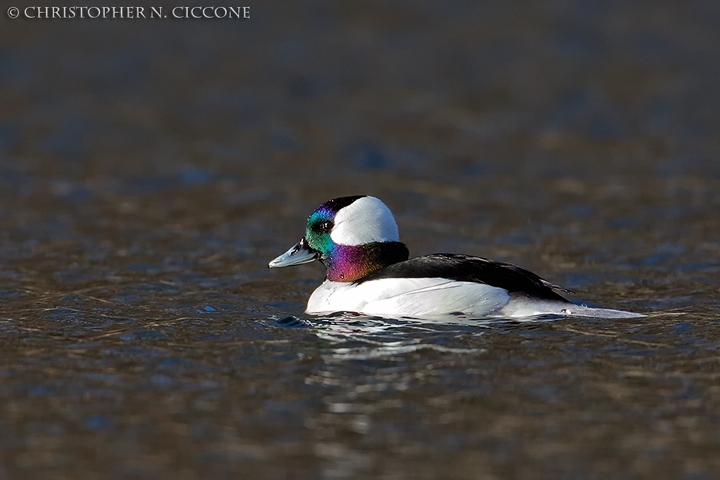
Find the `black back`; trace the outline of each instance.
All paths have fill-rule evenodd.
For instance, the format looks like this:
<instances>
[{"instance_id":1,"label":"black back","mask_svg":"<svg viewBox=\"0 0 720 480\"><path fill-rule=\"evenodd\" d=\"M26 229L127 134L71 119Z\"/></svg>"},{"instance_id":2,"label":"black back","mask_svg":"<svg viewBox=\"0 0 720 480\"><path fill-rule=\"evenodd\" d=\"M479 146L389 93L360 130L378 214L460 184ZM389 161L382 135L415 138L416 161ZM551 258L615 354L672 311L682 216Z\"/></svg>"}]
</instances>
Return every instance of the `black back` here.
<instances>
[{"instance_id":1,"label":"black back","mask_svg":"<svg viewBox=\"0 0 720 480\"><path fill-rule=\"evenodd\" d=\"M354 283L360 284L367 281L388 278L445 278L450 280L480 283L502 288L511 293L523 293L533 297L551 300L568 301L553 290L570 291L549 282L529 271L511 264L492 261L484 258L458 254L434 254L417 257L390 265L358 280Z\"/></svg>"}]
</instances>

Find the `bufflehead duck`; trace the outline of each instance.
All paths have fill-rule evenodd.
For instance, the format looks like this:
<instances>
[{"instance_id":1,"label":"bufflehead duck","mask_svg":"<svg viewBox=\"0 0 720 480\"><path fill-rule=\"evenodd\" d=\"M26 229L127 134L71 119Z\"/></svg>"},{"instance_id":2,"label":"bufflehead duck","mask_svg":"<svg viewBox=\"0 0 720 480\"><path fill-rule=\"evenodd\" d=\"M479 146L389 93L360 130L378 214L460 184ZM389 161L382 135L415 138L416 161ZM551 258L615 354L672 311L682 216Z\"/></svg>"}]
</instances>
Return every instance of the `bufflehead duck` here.
<instances>
[{"instance_id":1,"label":"bufflehead duck","mask_svg":"<svg viewBox=\"0 0 720 480\"><path fill-rule=\"evenodd\" d=\"M643 316L632 312L587 307L574 304L557 293L569 291L551 283L531 272L511 264L492 261L484 258L458 254L432 254L409 259L408 249L399 240L398 228L390 209L378 198L360 195L336 198L323 203L308 218L305 236L285 253L272 260L268 266L274 268L304 264L318 260L326 266L327 278L312 294L307 305L306 313L320 315L338 312L353 312L366 315L396 318L402 317L435 319L452 316L470 318L496 317L511 318L551 315L615 318L626 318Z\"/></svg>"}]
</instances>

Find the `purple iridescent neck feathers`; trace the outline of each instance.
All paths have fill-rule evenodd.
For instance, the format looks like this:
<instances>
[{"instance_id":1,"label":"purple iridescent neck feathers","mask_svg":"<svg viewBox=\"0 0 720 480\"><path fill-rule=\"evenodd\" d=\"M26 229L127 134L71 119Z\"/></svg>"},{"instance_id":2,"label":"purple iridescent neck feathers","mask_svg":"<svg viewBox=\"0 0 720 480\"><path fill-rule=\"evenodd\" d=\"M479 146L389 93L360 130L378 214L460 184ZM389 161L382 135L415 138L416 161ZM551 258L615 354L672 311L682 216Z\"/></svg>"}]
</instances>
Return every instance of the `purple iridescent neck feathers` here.
<instances>
[{"instance_id":1,"label":"purple iridescent neck feathers","mask_svg":"<svg viewBox=\"0 0 720 480\"><path fill-rule=\"evenodd\" d=\"M328 280L338 282L354 282L391 264L407 260L410 255L405 245L399 242L377 242L363 245L334 245L330 254L321 260L326 266Z\"/></svg>"}]
</instances>

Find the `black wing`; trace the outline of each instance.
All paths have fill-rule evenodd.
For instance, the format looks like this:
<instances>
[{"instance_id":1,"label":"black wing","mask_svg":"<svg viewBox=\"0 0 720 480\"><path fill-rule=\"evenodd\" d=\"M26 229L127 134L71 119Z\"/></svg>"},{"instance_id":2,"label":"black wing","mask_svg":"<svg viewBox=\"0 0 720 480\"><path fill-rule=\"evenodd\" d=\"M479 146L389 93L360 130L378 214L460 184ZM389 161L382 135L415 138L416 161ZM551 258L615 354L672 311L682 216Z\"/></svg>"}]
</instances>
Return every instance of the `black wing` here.
<instances>
[{"instance_id":1,"label":"black wing","mask_svg":"<svg viewBox=\"0 0 720 480\"><path fill-rule=\"evenodd\" d=\"M570 291L553 284L533 273L512 264L492 261L484 258L458 254L433 254L417 257L390 265L358 280L357 285L366 281L388 278L446 278L451 280L481 283L502 288L511 293L515 292L524 293L535 298L568 301L553 290Z\"/></svg>"}]
</instances>

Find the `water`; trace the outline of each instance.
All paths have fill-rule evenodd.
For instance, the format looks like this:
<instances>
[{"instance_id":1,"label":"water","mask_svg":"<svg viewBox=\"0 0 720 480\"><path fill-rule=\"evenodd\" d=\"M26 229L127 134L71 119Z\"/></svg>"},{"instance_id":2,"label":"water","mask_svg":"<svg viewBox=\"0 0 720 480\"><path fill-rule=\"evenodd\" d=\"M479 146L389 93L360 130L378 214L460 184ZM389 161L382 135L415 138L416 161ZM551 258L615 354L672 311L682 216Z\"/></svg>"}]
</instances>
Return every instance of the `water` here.
<instances>
[{"instance_id":1,"label":"water","mask_svg":"<svg viewBox=\"0 0 720 480\"><path fill-rule=\"evenodd\" d=\"M715 4L556 2L540 5L445 3L441 5L312 3L274 4L252 4L250 21L38 21L2 19L0 46L0 478L146 479L237 478L662 478L711 479L720 473L720 391L718 384L720 333L720 162L719 130L720 12ZM575 291L574 302L646 313L646 319L610 320L566 318L552 321L435 323L346 316L315 318L302 314L308 296L324 277L320 264L269 271L266 263L300 239L307 215L324 199L360 193L378 195L394 212L411 256L442 251L480 255L518 264Z\"/></svg>"}]
</instances>

